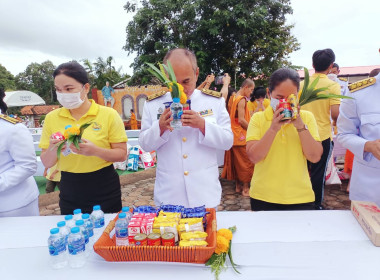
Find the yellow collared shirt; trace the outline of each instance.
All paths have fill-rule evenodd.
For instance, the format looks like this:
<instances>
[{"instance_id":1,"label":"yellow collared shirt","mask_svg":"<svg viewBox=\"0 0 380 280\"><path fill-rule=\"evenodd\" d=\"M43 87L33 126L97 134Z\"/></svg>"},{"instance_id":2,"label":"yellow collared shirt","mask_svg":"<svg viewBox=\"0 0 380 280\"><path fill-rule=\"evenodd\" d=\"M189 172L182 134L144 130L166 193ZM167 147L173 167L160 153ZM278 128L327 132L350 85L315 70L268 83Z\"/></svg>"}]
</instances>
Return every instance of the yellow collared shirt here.
<instances>
[{"instance_id":1,"label":"yellow collared shirt","mask_svg":"<svg viewBox=\"0 0 380 280\"><path fill-rule=\"evenodd\" d=\"M332 98L334 99L329 99L319 100L309 103L301 107L301 109L309 111L313 113L317 123L318 127L319 134L322 141L332 137L332 129L330 115L331 117L330 109L332 105L339 105L341 102L339 98L338 99ZM315 88L327 87L329 88L328 92L337 95L341 95L340 85L338 83L331 80L324 74L316 73L310 77L310 85L319 75L319 80ZM299 96L302 96L303 80L300 84L300 89ZM321 92L322 94L327 92Z\"/></svg>"},{"instance_id":2,"label":"yellow collared shirt","mask_svg":"<svg viewBox=\"0 0 380 280\"><path fill-rule=\"evenodd\" d=\"M258 105L257 101L256 100L252 102L250 101L247 102L247 106L250 113L251 112L255 111ZM266 98L263 101L263 105L265 109L270 105L270 100ZM262 111L262 109L258 110L261 111Z\"/></svg>"},{"instance_id":3,"label":"yellow collared shirt","mask_svg":"<svg viewBox=\"0 0 380 280\"><path fill-rule=\"evenodd\" d=\"M270 149L265 159L256 164L253 176L251 181L250 196L256 199L272 203L283 204L295 204L313 202L315 198L308 172L306 156L304 156L300 139L297 131L293 124L285 124L280 130L275 137ZM256 113L252 116L247 133L247 141L260 140L271 126L273 115L273 109L269 106L265 111ZM300 115L303 121L308 128L312 136L315 140L320 141L316 122L312 113L305 111L301 111Z\"/></svg>"},{"instance_id":4,"label":"yellow collared shirt","mask_svg":"<svg viewBox=\"0 0 380 280\"><path fill-rule=\"evenodd\" d=\"M87 113L78 120L74 119L69 110L65 108L57 109L51 112L46 116L40 141L39 147L46 150L49 146L50 137L53 133L60 132L63 134L67 125L75 126L84 124L89 122L93 123L89 127L85 129L82 138L90 141L100 148L111 149L111 143L122 143L127 141L124 125L116 110L96 104L93 100L90 100L92 104ZM84 173L93 172L110 165L112 163L95 156L85 156L72 153L66 156L61 154L59 162L59 170L74 173Z\"/></svg>"}]
</instances>

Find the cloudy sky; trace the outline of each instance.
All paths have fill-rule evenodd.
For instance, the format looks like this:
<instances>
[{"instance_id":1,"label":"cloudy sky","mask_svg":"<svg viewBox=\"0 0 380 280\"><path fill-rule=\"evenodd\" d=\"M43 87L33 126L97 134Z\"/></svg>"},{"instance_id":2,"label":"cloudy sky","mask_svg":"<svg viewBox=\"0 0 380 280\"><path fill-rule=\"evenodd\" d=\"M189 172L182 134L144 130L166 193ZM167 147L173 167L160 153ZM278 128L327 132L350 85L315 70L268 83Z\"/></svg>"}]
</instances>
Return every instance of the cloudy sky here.
<instances>
[{"instance_id":1,"label":"cloudy sky","mask_svg":"<svg viewBox=\"0 0 380 280\"><path fill-rule=\"evenodd\" d=\"M114 56L116 67L122 67L122 72L132 74L132 69L128 68L135 56L129 54L121 48L125 45L126 36L125 29L132 16L124 11L123 6L127 0L63 0L59 1L45 0L0 0L0 63L15 75L25 70L26 66L33 62L42 62L49 59L56 65L74 59L78 60L87 58L93 61L99 56L103 57ZM351 4L346 0L320 0L316 1L298 0L292 0L292 6L295 12L287 18L289 22L295 25L293 33L301 44L301 49L291 55L290 59L293 64L311 67L311 55L317 49L330 47L336 52L336 61L342 66L380 65L380 57L378 50L380 46L380 36L378 30L378 24L380 13L380 0L362 0Z\"/></svg>"}]
</instances>

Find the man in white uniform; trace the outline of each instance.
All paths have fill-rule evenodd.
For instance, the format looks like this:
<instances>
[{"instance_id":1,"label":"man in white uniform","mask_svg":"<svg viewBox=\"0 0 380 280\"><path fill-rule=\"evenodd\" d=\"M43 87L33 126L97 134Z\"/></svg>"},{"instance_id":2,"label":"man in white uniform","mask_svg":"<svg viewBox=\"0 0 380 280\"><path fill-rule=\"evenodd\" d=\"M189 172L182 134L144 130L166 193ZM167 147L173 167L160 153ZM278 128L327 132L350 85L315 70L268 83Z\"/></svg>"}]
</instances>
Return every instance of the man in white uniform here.
<instances>
[{"instance_id":1,"label":"man in white uniform","mask_svg":"<svg viewBox=\"0 0 380 280\"><path fill-rule=\"evenodd\" d=\"M39 215L38 200L39 192L35 181L33 177L37 169L37 163L34 149L32 136L26 127L17 120L1 114L1 111L6 112L6 106L1 97L1 91L0 93L0 217L31 216Z\"/></svg>"},{"instance_id":2,"label":"man in white uniform","mask_svg":"<svg viewBox=\"0 0 380 280\"><path fill-rule=\"evenodd\" d=\"M225 107L225 103L220 93L207 90L200 91L195 88L199 72L195 56L191 51L184 49L175 49L168 52L163 60L165 64L168 60L172 65L177 81L184 87L184 91L191 102L191 110L184 110L182 118L183 128L174 130L170 127L171 115L170 108L165 109L164 103L172 101L171 94L163 92L154 96L150 96L144 106L141 132L139 138L140 145L146 151L157 151L157 165L154 198L156 205L165 204L175 204L187 207L194 207L204 205L211 208L219 205L221 197L221 189L217 161L217 149L227 150L231 148L233 140L229 116Z\"/></svg>"},{"instance_id":3,"label":"man in white uniform","mask_svg":"<svg viewBox=\"0 0 380 280\"><path fill-rule=\"evenodd\" d=\"M350 200L372 201L376 203L380 207L380 73L376 77L367 79L354 83L349 86L350 92L348 95L355 99L343 99L340 108L340 112L337 123L338 129L338 140L342 146L350 150L354 155L353 169L351 177L350 190Z\"/></svg>"},{"instance_id":4,"label":"man in white uniform","mask_svg":"<svg viewBox=\"0 0 380 280\"><path fill-rule=\"evenodd\" d=\"M337 63L333 63L333 66L330 71L330 74L327 75L330 79L338 83L340 83L339 84L341 88L341 95L347 95L349 92L347 79L340 77L338 77L338 76L340 72L339 66Z\"/></svg>"}]
</instances>

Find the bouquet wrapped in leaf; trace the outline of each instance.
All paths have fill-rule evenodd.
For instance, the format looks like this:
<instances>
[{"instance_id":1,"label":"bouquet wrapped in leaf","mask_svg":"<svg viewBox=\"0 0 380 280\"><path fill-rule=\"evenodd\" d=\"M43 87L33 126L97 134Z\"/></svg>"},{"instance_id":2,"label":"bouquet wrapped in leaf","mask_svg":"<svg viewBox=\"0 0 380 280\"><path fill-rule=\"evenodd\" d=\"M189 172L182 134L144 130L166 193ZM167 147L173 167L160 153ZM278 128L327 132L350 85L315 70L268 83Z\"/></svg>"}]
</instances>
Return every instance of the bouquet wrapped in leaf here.
<instances>
[{"instance_id":1,"label":"bouquet wrapped in leaf","mask_svg":"<svg viewBox=\"0 0 380 280\"><path fill-rule=\"evenodd\" d=\"M237 266L233 261L231 249L233 233L236 231L236 226L225 229L221 229L217 231L217 243L215 251L211 257L206 264L206 266L210 266L211 270L214 274L216 280L218 280L221 272L226 269L225 262L228 256L231 264L236 273L241 273L237 270Z\"/></svg>"},{"instance_id":2,"label":"bouquet wrapped in leaf","mask_svg":"<svg viewBox=\"0 0 380 280\"><path fill-rule=\"evenodd\" d=\"M79 126L75 126L67 125L64 132L63 136L63 140L57 143L58 147L57 152L57 156L58 160L60 159L60 155L63 148L65 144L68 148L72 143L78 150L80 149L79 144L81 141L82 135L84 131L87 127L91 125L91 123L86 123Z\"/></svg>"},{"instance_id":3,"label":"bouquet wrapped in leaf","mask_svg":"<svg viewBox=\"0 0 380 280\"><path fill-rule=\"evenodd\" d=\"M158 79L163 85L167 86L170 92L173 99L175 98L179 98L181 104L186 104L187 98L186 94L184 92L183 86L176 81L176 79L174 71L170 62L168 60L167 65L159 63L158 62L159 68L150 63L146 63L150 68L147 69L150 73Z\"/></svg>"}]
</instances>

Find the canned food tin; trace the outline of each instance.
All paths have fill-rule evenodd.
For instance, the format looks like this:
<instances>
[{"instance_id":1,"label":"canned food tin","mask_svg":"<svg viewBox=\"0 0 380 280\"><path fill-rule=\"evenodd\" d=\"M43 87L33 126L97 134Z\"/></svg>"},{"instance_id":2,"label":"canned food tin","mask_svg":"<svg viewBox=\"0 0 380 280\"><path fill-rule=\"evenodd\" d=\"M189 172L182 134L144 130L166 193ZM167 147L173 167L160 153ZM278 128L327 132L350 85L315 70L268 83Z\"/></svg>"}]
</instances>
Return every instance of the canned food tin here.
<instances>
[{"instance_id":1,"label":"canned food tin","mask_svg":"<svg viewBox=\"0 0 380 280\"><path fill-rule=\"evenodd\" d=\"M174 233L170 232L168 232L164 233L161 237L162 241L161 241L163 246L174 246L175 244L175 237Z\"/></svg>"},{"instance_id":2,"label":"canned food tin","mask_svg":"<svg viewBox=\"0 0 380 280\"><path fill-rule=\"evenodd\" d=\"M148 238L148 246L160 246L161 244L161 238L160 234L156 233L153 233L149 234L147 238Z\"/></svg>"},{"instance_id":3,"label":"canned food tin","mask_svg":"<svg viewBox=\"0 0 380 280\"><path fill-rule=\"evenodd\" d=\"M135 245L138 246L146 246L147 244L147 235L143 233L139 233L134 236Z\"/></svg>"},{"instance_id":4,"label":"canned food tin","mask_svg":"<svg viewBox=\"0 0 380 280\"><path fill-rule=\"evenodd\" d=\"M280 99L279 102L279 108L283 108L284 110L280 113L284 115L285 116L281 119L284 120L288 120L292 118L292 111L290 103L286 100L288 99Z\"/></svg>"}]
</instances>

